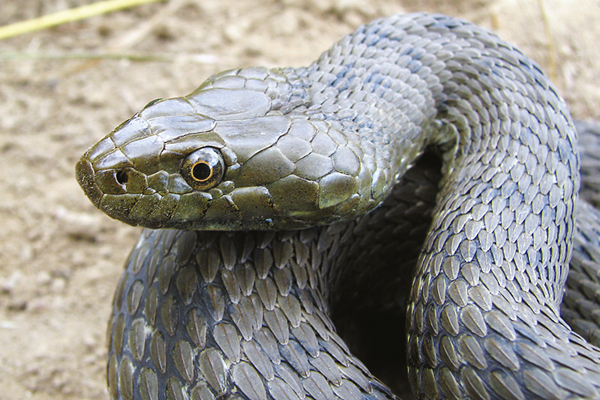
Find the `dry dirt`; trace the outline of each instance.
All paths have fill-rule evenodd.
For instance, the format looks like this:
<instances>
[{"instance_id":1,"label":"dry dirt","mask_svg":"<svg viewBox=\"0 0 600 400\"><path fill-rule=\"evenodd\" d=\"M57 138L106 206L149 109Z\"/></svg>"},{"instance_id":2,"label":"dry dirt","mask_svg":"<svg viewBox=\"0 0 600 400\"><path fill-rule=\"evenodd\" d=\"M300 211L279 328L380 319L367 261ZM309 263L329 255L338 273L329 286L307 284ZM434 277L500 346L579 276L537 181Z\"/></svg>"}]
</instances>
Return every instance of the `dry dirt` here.
<instances>
[{"instance_id":1,"label":"dry dirt","mask_svg":"<svg viewBox=\"0 0 600 400\"><path fill-rule=\"evenodd\" d=\"M109 315L111 299L125 259L139 231L111 220L92 207L74 180L74 164L84 150L153 98L187 94L210 75L224 69L250 65L297 66L309 63L338 38L371 19L399 12L418 11L441 12L465 18L494 30L521 47L550 73L569 103L576 119L600 119L600 54L596 48L600 35L600 3L596 0L436 0L410 1L305 0L174 0L105 15L0 42L0 294L0 399L108 399L105 383L105 327ZM84 0L22 0L0 2L0 21L2 25L81 5ZM76 55L113 54L117 58L81 59ZM121 55L152 55L163 60L143 61ZM16 59L10 58L16 51L22 55Z\"/></svg>"}]
</instances>

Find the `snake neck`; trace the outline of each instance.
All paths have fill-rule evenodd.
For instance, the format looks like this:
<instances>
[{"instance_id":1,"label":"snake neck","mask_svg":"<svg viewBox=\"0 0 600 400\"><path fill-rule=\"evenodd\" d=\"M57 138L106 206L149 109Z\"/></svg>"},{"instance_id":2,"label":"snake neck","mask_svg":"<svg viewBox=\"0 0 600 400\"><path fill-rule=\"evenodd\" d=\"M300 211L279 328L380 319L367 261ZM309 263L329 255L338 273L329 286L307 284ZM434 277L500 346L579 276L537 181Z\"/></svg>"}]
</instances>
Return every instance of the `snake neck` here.
<instances>
[{"instance_id":1,"label":"snake neck","mask_svg":"<svg viewBox=\"0 0 600 400\"><path fill-rule=\"evenodd\" d=\"M387 195L395 183L428 145L439 145L444 151L443 177L439 199L447 199L438 204L434 226L452 234L463 234L464 222L453 230L449 223L457 210L458 199L469 197L470 205L501 212L507 208L498 241L512 240L538 269L539 284L554 306L559 302L566 277L565 266L570 256L566 246L571 241L572 222L564 232L547 231L548 215L571 222L574 199L578 190L578 156L575 150L576 136L567 107L552 84L536 64L518 50L495 35L472 24L443 16L423 15L417 18L400 15L366 25L341 40L309 67L291 70L303 83L306 93L301 111L313 119L326 121L338 131L345 131L348 142L358 142L363 150L361 162L372 178L371 186L384 177L381 192ZM559 237L557 257L527 249L528 244L555 237ZM522 215L533 208L539 215L531 218L523 238L518 241ZM485 249L490 249L494 232L478 238ZM467 234L475 240L481 230L478 226ZM479 216L465 215L465 221L483 217ZM497 224L490 216L489 226ZM509 230L513 220L518 226Z\"/></svg>"}]
</instances>

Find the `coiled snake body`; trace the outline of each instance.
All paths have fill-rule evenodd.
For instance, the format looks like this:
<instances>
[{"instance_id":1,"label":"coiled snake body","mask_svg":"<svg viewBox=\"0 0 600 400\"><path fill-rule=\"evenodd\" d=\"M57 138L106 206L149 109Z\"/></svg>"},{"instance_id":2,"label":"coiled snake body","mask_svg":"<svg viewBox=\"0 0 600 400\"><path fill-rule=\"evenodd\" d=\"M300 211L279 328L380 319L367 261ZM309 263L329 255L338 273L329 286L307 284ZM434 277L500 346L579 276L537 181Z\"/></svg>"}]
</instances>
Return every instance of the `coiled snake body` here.
<instances>
[{"instance_id":1,"label":"coiled snake body","mask_svg":"<svg viewBox=\"0 0 600 400\"><path fill-rule=\"evenodd\" d=\"M116 293L112 318L108 373L110 395L120 399L383 399L395 397L350 351L331 323L328 304L346 304L346 314L360 313L369 305L382 312L407 302L408 381L417 398L527 399L598 398L600 394L600 350L573 331L559 314L571 256L573 290L563 304L563 313L579 333L598 344L598 272L598 212L578 199L579 163L576 132L565 104L541 70L519 51L489 32L466 22L444 16L411 14L376 20L342 39L309 67L293 69L246 68L217 74L187 97L154 101L86 152L77 166L77 179L92 202L110 216L134 225L177 230L145 230L129 259ZM442 154L440 189L436 199L436 173L428 159L406 172L431 145ZM363 331L383 331L373 322L361 322L344 329L360 343ZM396 343L405 341L404 332L393 325L384 330ZM405 364L394 355L388 372ZM575 223L575 204L586 222ZM401 377L386 375L395 388ZM401 285L411 285L409 297ZM362 349L377 344L368 339Z\"/></svg>"}]
</instances>

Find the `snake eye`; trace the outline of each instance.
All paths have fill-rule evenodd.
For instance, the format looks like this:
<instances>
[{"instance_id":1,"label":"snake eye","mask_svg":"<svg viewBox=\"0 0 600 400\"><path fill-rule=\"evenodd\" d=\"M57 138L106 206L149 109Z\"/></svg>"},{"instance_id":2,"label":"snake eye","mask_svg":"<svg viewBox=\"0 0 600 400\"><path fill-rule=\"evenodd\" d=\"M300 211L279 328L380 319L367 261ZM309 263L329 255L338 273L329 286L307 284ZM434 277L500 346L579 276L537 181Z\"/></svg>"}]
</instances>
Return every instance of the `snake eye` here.
<instances>
[{"instance_id":1,"label":"snake eye","mask_svg":"<svg viewBox=\"0 0 600 400\"><path fill-rule=\"evenodd\" d=\"M206 147L195 151L187 156L182 165L181 174L189 185L196 190L207 190L219 184L224 175L225 169L223 158L219 150L211 147Z\"/></svg>"}]
</instances>

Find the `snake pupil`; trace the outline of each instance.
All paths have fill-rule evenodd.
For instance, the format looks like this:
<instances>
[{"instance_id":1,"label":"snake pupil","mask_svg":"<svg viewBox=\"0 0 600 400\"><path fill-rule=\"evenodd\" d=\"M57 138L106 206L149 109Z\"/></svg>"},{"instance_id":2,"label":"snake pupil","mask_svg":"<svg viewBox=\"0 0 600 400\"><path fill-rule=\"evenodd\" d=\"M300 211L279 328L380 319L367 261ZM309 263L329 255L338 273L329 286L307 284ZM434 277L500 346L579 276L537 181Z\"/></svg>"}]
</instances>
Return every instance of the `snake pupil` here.
<instances>
[{"instance_id":1,"label":"snake pupil","mask_svg":"<svg viewBox=\"0 0 600 400\"><path fill-rule=\"evenodd\" d=\"M192 169L192 174L193 178L200 182L203 182L209 179L212 175L212 171L211 167L207 164L203 162L198 162L200 163L195 164L193 168Z\"/></svg>"}]
</instances>

